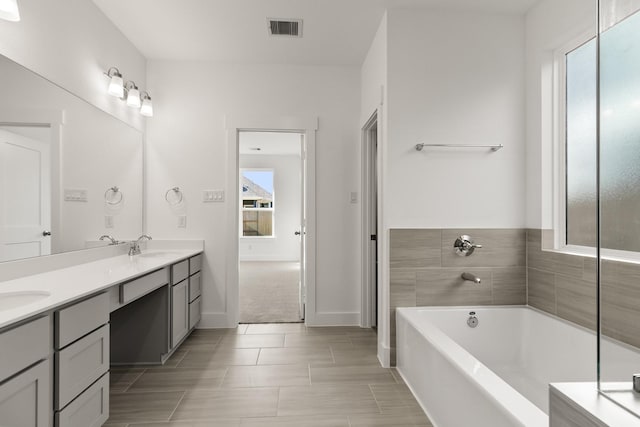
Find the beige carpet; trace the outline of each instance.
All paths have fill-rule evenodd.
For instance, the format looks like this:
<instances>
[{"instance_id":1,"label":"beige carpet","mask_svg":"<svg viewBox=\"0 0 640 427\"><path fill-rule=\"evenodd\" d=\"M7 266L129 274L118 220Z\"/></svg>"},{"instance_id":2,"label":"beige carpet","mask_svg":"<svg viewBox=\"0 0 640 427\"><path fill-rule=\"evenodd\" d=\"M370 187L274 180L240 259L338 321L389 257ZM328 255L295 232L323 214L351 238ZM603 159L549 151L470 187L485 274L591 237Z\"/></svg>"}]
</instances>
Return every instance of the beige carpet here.
<instances>
[{"instance_id":1,"label":"beige carpet","mask_svg":"<svg viewBox=\"0 0 640 427\"><path fill-rule=\"evenodd\" d=\"M255 262L240 262L239 275L240 323L264 323L297 322L301 321L299 310L299 281L300 267L298 262Z\"/></svg>"}]
</instances>

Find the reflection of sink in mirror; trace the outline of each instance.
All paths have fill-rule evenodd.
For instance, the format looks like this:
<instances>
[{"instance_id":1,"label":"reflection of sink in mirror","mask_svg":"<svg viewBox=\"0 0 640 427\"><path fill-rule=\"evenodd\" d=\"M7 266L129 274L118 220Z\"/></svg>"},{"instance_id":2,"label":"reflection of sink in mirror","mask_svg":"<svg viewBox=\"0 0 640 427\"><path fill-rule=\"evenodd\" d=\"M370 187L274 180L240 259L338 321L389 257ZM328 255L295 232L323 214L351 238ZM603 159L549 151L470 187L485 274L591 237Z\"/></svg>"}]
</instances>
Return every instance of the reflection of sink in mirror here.
<instances>
[{"instance_id":1,"label":"reflection of sink in mirror","mask_svg":"<svg viewBox=\"0 0 640 427\"><path fill-rule=\"evenodd\" d=\"M50 293L45 291L17 291L13 292L0 292L0 311L9 310L37 302L50 296Z\"/></svg>"},{"instance_id":2,"label":"reflection of sink in mirror","mask_svg":"<svg viewBox=\"0 0 640 427\"><path fill-rule=\"evenodd\" d=\"M138 257L147 258L157 258L168 257L177 256L181 254L179 252L167 251L151 251L149 252L144 252L139 255L137 255Z\"/></svg>"}]
</instances>

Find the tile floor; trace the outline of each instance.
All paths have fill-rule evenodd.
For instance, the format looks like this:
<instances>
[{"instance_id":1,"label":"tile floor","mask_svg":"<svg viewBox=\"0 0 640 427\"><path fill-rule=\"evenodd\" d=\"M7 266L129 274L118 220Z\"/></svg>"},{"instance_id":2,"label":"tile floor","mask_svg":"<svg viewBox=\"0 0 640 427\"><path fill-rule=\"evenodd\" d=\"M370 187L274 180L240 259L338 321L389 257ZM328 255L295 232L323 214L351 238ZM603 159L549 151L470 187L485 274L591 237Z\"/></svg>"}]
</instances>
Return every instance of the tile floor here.
<instances>
[{"instance_id":1,"label":"tile floor","mask_svg":"<svg viewBox=\"0 0 640 427\"><path fill-rule=\"evenodd\" d=\"M164 366L144 368L111 368L110 418L106 427L187 427L292 426L316 427L432 426L395 370L380 368L376 355L376 337L374 331L355 327L307 328L302 324L245 324L234 330L195 330Z\"/></svg>"}]
</instances>

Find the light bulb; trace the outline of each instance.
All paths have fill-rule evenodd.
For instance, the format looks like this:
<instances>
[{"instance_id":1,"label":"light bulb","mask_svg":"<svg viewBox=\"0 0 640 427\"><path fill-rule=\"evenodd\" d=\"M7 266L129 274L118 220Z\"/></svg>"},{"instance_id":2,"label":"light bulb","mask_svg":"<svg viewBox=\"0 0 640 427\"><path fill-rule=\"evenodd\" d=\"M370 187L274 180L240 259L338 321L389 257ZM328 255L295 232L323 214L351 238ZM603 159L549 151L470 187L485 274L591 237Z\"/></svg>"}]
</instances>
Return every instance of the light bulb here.
<instances>
[{"instance_id":1,"label":"light bulb","mask_svg":"<svg viewBox=\"0 0 640 427\"><path fill-rule=\"evenodd\" d=\"M146 96L143 96L142 105L140 111L141 115L145 116L146 117L152 117L153 115L153 107L151 99L148 95L144 95Z\"/></svg>"},{"instance_id":2,"label":"light bulb","mask_svg":"<svg viewBox=\"0 0 640 427\"><path fill-rule=\"evenodd\" d=\"M128 93L126 102L128 106L136 108L140 108L141 104L140 95L139 91L135 85L132 88L128 90Z\"/></svg>"},{"instance_id":3,"label":"light bulb","mask_svg":"<svg viewBox=\"0 0 640 427\"><path fill-rule=\"evenodd\" d=\"M17 0L0 0L0 18L9 21L16 22L20 21L20 15Z\"/></svg>"},{"instance_id":4,"label":"light bulb","mask_svg":"<svg viewBox=\"0 0 640 427\"><path fill-rule=\"evenodd\" d=\"M113 96L120 98L124 97L123 77L119 74L114 74L111 78L108 89L108 93Z\"/></svg>"}]
</instances>

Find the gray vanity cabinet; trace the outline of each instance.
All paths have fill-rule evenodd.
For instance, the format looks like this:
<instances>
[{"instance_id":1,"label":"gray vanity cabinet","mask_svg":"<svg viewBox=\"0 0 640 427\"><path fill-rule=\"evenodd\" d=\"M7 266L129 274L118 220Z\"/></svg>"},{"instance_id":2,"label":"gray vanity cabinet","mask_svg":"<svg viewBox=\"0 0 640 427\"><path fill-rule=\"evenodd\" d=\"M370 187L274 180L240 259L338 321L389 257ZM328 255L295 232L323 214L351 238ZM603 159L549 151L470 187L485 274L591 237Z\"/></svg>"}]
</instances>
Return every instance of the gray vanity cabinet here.
<instances>
[{"instance_id":1,"label":"gray vanity cabinet","mask_svg":"<svg viewBox=\"0 0 640 427\"><path fill-rule=\"evenodd\" d=\"M201 318L201 314L202 308L201 304L202 284L201 276L202 254L189 258L189 274L190 272L189 281L189 329L194 328Z\"/></svg>"},{"instance_id":2,"label":"gray vanity cabinet","mask_svg":"<svg viewBox=\"0 0 640 427\"><path fill-rule=\"evenodd\" d=\"M171 296L171 347L174 348L185 338L189 331L189 313L188 309L189 299L189 283L188 279L189 273L189 260L185 260L171 266L171 281L172 285Z\"/></svg>"},{"instance_id":3,"label":"gray vanity cabinet","mask_svg":"<svg viewBox=\"0 0 640 427\"><path fill-rule=\"evenodd\" d=\"M101 426L108 418L109 329L109 314L110 302L108 293L103 293L55 312L55 376L56 390L54 403L56 427L87 426Z\"/></svg>"},{"instance_id":4,"label":"gray vanity cabinet","mask_svg":"<svg viewBox=\"0 0 640 427\"><path fill-rule=\"evenodd\" d=\"M52 375L50 357L52 345L51 340L51 321L49 316L46 316L0 333L0 426L36 427L51 427Z\"/></svg>"}]
</instances>

